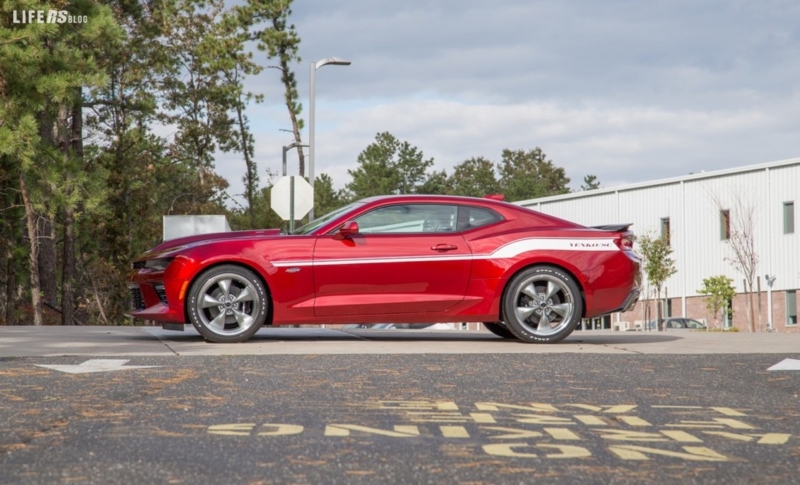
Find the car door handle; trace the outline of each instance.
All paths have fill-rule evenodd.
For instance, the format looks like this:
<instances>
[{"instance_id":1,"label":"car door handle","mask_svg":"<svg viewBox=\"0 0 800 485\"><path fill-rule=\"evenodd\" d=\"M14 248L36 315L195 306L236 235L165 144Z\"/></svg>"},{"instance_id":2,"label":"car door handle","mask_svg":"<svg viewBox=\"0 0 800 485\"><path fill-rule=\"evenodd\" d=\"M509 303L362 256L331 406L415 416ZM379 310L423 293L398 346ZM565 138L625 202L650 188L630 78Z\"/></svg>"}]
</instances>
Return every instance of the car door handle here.
<instances>
[{"instance_id":1,"label":"car door handle","mask_svg":"<svg viewBox=\"0 0 800 485\"><path fill-rule=\"evenodd\" d=\"M459 248L455 245L450 244L446 244L442 243L444 244L438 244L433 246L431 249L435 251L449 251L458 249Z\"/></svg>"}]
</instances>

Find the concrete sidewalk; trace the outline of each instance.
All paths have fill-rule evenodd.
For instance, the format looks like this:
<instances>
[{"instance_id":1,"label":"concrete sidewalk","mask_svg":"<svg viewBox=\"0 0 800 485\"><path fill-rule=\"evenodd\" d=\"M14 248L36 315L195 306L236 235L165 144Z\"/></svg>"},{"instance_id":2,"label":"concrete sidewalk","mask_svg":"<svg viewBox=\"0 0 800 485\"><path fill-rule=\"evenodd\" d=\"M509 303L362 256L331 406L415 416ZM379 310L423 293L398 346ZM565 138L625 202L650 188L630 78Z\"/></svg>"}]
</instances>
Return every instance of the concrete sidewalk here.
<instances>
[{"instance_id":1,"label":"concrete sidewalk","mask_svg":"<svg viewBox=\"0 0 800 485\"><path fill-rule=\"evenodd\" d=\"M184 332L165 331L158 327L103 327L17 326L0 328L0 357L110 356L205 355L353 354L478 354L483 353L544 354L565 353L588 354L800 354L800 333L787 334L769 333L711 333L680 330L651 332L577 331L559 344L526 344L512 340L503 340L487 332L464 331L390 330L323 328L263 328L249 341L238 344L207 344L190 325Z\"/></svg>"}]
</instances>

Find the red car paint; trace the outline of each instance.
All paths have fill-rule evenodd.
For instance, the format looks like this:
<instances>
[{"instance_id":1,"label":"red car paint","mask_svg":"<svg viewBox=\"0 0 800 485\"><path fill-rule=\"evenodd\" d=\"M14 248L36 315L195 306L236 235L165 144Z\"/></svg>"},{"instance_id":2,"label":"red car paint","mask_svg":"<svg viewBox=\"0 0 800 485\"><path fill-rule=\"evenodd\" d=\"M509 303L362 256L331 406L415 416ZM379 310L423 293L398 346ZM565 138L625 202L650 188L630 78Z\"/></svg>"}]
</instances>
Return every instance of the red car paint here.
<instances>
[{"instance_id":1,"label":"red car paint","mask_svg":"<svg viewBox=\"0 0 800 485\"><path fill-rule=\"evenodd\" d=\"M241 231L200 235L167 241L135 259L127 279L135 301L132 317L166 323L187 323L186 296L195 278L205 270L219 264L234 264L250 268L262 278L271 299L266 325L380 323L491 322L501 320L501 301L506 283L522 269L542 264L560 267L574 277L580 287L584 305L582 316L588 318L631 307L630 297L639 287L639 258L621 242L628 232L593 229L495 199L443 196L412 195L375 197L363 200L304 235L279 234L278 230ZM377 208L401 204L437 204L490 209L501 219L479 227L450 232L374 234L356 234L343 239L337 232L343 224ZM145 266L146 261L168 261L166 268ZM163 284L164 300L155 291Z\"/></svg>"}]
</instances>

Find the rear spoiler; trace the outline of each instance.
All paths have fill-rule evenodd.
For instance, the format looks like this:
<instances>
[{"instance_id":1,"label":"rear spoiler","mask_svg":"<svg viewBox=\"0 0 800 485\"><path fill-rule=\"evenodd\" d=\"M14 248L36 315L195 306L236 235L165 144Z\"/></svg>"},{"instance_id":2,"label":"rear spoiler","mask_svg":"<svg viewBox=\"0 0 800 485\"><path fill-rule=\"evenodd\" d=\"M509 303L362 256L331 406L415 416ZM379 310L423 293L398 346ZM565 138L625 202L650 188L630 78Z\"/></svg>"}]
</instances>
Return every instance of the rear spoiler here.
<instances>
[{"instance_id":1,"label":"rear spoiler","mask_svg":"<svg viewBox=\"0 0 800 485\"><path fill-rule=\"evenodd\" d=\"M591 226L590 228L596 229L604 231L619 232L627 232L633 223L628 223L624 224L615 224L595 226Z\"/></svg>"}]
</instances>

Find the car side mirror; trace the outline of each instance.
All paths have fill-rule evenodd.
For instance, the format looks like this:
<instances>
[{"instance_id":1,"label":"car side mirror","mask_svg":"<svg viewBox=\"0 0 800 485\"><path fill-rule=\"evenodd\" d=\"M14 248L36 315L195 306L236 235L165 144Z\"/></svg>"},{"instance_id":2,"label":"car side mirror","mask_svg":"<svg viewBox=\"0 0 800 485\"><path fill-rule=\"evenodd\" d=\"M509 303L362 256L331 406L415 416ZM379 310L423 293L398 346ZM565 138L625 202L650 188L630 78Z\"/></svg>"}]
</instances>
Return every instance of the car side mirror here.
<instances>
[{"instance_id":1,"label":"car side mirror","mask_svg":"<svg viewBox=\"0 0 800 485\"><path fill-rule=\"evenodd\" d=\"M347 221L340 226L338 233L342 238L347 238L355 235L359 233L359 227L357 222L351 220Z\"/></svg>"}]
</instances>

